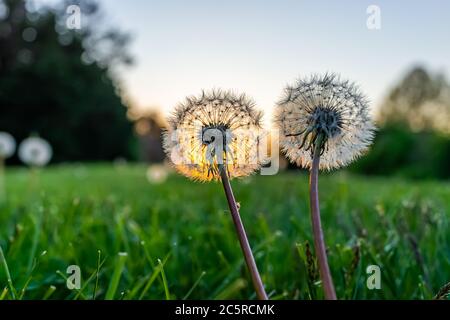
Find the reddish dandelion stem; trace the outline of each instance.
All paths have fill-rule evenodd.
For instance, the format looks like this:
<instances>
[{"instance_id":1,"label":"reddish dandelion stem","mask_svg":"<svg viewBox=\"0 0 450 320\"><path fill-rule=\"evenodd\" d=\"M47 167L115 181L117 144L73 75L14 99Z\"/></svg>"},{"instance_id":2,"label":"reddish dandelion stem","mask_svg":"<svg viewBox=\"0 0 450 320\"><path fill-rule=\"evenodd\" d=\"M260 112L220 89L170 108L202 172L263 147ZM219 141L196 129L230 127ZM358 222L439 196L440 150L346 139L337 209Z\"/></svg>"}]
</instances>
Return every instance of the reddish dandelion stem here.
<instances>
[{"instance_id":1,"label":"reddish dandelion stem","mask_svg":"<svg viewBox=\"0 0 450 320\"><path fill-rule=\"evenodd\" d=\"M324 291L325 299L330 300L335 300L337 299L333 282L328 263L323 232L321 224L319 201L318 182L319 165L320 161L321 144L320 139L314 150L313 161L310 173L310 198L311 216L314 240L315 249L317 257Z\"/></svg>"},{"instance_id":2,"label":"reddish dandelion stem","mask_svg":"<svg viewBox=\"0 0 450 320\"><path fill-rule=\"evenodd\" d=\"M244 255L245 261L249 270L256 293L259 300L268 300L255 260L251 250L241 218L239 212L233 193L226 170L224 166L220 166L220 172L221 178L224 189L228 203L232 217L237 233L240 244Z\"/></svg>"}]
</instances>

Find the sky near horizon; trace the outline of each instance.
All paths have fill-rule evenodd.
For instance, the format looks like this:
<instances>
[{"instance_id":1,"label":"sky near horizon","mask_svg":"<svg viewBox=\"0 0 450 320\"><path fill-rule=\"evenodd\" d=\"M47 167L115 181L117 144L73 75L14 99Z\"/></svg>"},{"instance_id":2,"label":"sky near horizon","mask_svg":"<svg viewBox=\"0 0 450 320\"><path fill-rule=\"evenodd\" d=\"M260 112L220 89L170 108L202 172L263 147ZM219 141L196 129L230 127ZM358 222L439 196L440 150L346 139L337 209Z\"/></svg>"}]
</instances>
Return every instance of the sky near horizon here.
<instances>
[{"instance_id":1,"label":"sky near horizon","mask_svg":"<svg viewBox=\"0 0 450 320\"><path fill-rule=\"evenodd\" d=\"M450 1L412 1L402 0L392 1L358 0L332 1L270 0L266 1L250 0L239 1L175 0L162 1L142 0L100 0L107 24L131 33L134 38L129 50L136 60L135 65L122 71L120 75L126 93L137 108L161 108L166 111L170 110L187 95L198 95L202 89L221 88L244 92L253 97L259 107L269 113L285 85L300 77L314 73L337 72L344 78L357 82L372 102L374 108L381 102L387 91L409 69L418 64L423 65L434 71L443 72L450 77ZM380 7L380 30L370 30L365 23L370 15L366 11L371 4Z\"/></svg>"}]
</instances>

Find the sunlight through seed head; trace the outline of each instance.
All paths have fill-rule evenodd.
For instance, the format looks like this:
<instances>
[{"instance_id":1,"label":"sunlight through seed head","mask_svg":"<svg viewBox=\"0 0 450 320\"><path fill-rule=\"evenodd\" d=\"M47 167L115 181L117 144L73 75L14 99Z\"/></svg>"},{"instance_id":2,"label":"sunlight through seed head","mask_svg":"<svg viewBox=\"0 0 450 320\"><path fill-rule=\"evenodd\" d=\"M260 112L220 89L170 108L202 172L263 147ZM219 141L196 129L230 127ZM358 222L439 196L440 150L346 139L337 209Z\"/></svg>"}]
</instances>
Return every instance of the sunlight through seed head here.
<instances>
[{"instance_id":1,"label":"sunlight through seed head","mask_svg":"<svg viewBox=\"0 0 450 320\"><path fill-rule=\"evenodd\" d=\"M47 165L50 161L52 157L53 152L50 144L45 140L41 138L37 137L31 137L26 139L20 144L18 153L21 161L30 166L35 167L42 167Z\"/></svg>"},{"instance_id":2,"label":"sunlight through seed head","mask_svg":"<svg viewBox=\"0 0 450 320\"><path fill-rule=\"evenodd\" d=\"M300 79L292 86L287 87L276 107L275 114L275 125L280 129L280 146L291 162L305 168L311 168L313 153L316 143L320 143L321 150L320 165L320 170L329 170L347 165L366 151L372 142L375 128L369 114L368 101L356 85L348 81L343 81L335 74L326 74L322 76L316 75L306 79Z\"/></svg>"},{"instance_id":3,"label":"sunlight through seed head","mask_svg":"<svg viewBox=\"0 0 450 320\"><path fill-rule=\"evenodd\" d=\"M247 176L259 169L264 161L259 158L260 139L263 134L261 120L263 113L256 111L253 101L243 94L239 95L229 91L214 90L210 92L203 92L199 97L188 97L184 103L178 105L169 121L167 131L163 134L165 150L174 164L177 171L194 180L203 181L220 180L219 166L223 164L226 169L230 178Z\"/></svg>"}]
</instances>

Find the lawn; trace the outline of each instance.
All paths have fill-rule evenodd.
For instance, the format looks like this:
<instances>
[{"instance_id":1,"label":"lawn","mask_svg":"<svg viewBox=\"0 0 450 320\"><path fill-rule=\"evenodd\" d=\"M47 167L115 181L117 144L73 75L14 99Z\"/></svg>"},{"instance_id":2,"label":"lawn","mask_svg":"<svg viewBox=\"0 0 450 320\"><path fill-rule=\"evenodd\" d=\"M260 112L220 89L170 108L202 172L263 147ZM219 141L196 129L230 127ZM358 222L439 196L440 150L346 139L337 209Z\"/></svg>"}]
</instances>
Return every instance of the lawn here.
<instances>
[{"instance_id":1,"label":"lawn","mask_svg":"<svg viewBox=\"0 0 450 320\"><path fill-rule=\"evenodd\" d=\"M254 299L255 295L244 262L221 186L217 183L204 184L191 182L173 173L164 184L150 184L146 178L146 167L137 165L122 166L102 165L65 165L34 172L23 169L12 169L7 172L7 201L0 205L0 243L6 259L0 259L0 299L205 299ZM329 257L338 297L342 299L431 299L450 279L450 183L406 181L396 178L372 178L335 173L320 177L322 217ZM308 245L312 240L309 215L308 192L308 177L304 173L292 171L274 176L257 176L232 182L236 197L241 206L241 213L263 280L272 299L321 299L322 292L315 262ZM381 289L369 290L366 285L367 277L366 268L370 265L379 265L381 273ZM80 289L69 290L66 285L67 269L71 265L79 265L82 276ZM11 285L7 282L6 264L10 273Z\"/></svg>"}]
</instances>

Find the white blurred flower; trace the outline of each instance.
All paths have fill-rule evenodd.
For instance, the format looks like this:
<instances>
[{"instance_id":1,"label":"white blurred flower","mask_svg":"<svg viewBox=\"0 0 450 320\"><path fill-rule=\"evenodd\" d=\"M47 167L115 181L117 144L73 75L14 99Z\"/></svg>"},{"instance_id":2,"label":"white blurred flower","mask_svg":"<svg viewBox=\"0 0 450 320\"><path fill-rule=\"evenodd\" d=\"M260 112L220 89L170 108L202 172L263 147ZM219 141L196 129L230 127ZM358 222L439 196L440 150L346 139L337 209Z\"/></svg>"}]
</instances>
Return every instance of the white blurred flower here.
<instances>
[{"instance_id":1,"label":"white blurred flower","mask_svg":"<svg viewBox=\"0 0 450 320\"><path fill-rule=\"evenodd\" d=\"M4 132L0 132L0 157L1 159L5 159L11 157L14 153L16 148L16 144L15 140L11 134Z\"/></svg>"},{"instance_id":2,"label":"white blurred flower","mask_svg":"<svg viewBox=\"0 0 450 320\"><path fill-rule=\"evenodd\" d=\"M20 144L18 154L21 161L30 166L42 167L48 164L52 157L53 152L50 144L45 140L41 138L35 137L31 137L26 139Z\"/></svg>"},{"instance_id":3,"label":"white blurred flower","mask_svg":"<svg viewBox=\"0 0 450 320\"><path fill-rule=\"evenodd\" d=\"M165 182L168 176L168 169L163 165L150 165L148 169L146 174L147 178L150 183L157 184Z\"/></svg>"}]
</instances>

